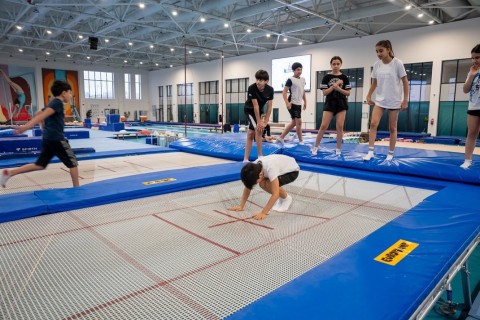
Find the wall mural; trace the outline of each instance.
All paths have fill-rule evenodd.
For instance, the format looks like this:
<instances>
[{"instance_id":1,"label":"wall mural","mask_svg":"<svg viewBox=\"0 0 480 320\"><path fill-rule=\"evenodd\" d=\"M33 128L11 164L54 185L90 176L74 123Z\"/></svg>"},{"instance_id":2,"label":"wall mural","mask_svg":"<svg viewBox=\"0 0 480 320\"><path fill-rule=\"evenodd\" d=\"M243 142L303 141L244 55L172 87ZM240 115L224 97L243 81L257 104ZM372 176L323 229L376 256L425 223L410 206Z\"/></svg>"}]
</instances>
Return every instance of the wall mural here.
<instances>
[{"instance_id":1,"label":"wall mural","mask_svg":"<svg viewBox=\"0 0 480 320\"><path fill-rule=\"evenodd\" d=\"M33 67L27 67L7 65L0 64L0 124L11 124L17 122L25 122L31 119L38 109L38 104L35 81L35 71Z\"/></svg>"},{"instance_id":2,"label":"wall mural","mask_svg":"<svg viewBox=\"0 0 480 320\"><path fill-rule=\"evenodd\" d=\"M68 104L64 104L65 112L65 121L81 121L80 112L79 94L78 77L78 72L71 70L49 69L42 69L43 92L44 100L44 105L47 105L49 101L53 98L50 89L51 86L55 80L60 80L67 81L71 85L73 94L73 98L72 105Z\"/></svg>"}]
</instances>

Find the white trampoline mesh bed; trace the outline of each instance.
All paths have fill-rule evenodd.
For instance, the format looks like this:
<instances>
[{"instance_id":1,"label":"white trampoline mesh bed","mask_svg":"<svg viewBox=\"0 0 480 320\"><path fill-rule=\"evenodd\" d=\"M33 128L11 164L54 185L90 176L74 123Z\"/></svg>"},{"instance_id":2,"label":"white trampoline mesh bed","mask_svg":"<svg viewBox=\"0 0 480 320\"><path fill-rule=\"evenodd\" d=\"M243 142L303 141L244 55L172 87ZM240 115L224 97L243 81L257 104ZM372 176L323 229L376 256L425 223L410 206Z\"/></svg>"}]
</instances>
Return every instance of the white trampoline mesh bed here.
<instances>
[{"instance_id":1,"label":"white trampoline mesh bed","mask_svg":"<svg viewBox=\"0 0 480 320\"><path fill-rule=\"evenodd\" d=\"M285 187L295 200L287 212L271 212L265 220L257 221L250 218L267 202L268 195L256 186L244 212L230 212L225 208L238 204L243 187L240 181L164 195L38 217L0 224L0 319L222 319L313 268L382 226L420 202L436 191L359 180L307 172L301 172L299 179Z\"/></svg>"}]
</instances>

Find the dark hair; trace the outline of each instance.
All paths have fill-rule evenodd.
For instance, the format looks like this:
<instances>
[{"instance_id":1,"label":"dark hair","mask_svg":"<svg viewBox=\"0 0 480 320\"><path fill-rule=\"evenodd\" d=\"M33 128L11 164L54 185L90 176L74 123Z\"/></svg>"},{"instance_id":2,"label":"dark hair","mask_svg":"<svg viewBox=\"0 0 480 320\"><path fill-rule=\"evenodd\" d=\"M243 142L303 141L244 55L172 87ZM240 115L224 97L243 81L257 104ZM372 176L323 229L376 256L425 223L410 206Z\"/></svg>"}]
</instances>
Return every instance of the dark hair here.
<instances>
[{"instance_id":1,"label":"dark hair","mask_svg":"<svg viewBox=\"0 0 480 320\"><path fill-rule=\"evenodd\" d=\"M334 60L339 60L342 64L343 62L341 58L342 57L337 56L333 56L330 61L330 63L331 65Z\"/></svg>"},{"instance_id":2,"label":"dark hair","mask_svg":"<svg viewBox=\"0 0 480 320\"><path fill-rule=\"evenodd\" d=\"M262 165L260 161L259 163L248 163L242 168L241 173L241 179L247 189L252 189L255 184L256 184L262 169Z\"/></svg>"},{"instance_id":3,"label":"dark hair","mask_svg":"<svg viewBox=\"0 0 480 320\"><path fill-rule=\"evenodd\" d=\"M471 51L471 53L480 53L480 44L477 44Z\"/></svg>"},{"instance_id":4,"label":"dark hair","mask_svg":"<svg viewBox=\"0 0 480 320\"><path fill-rule=\"evenodd\" d=\"M17 98L16 98L13 103L15 104L13 105L19 105L20 104L20 100Z\"/></svg>"},{"instance_id":5,"label":"dark hair","mask_svg":"<svg viewBox=\"0 0 480 320\"><path fill-rule=\"evenodd\" d=\"M55 80L51 87L51 91L54 97L56 97L62 94L62 92L72 90L72 89L69 83L65 82L67 81Z\"/></svg>"},{"instance_id":6,"label":"dark hair","mask_svg":"<svg viewBox=\"0 0 480 320\"><path fill-rule=\"evenodd\" d=\"M380 46L390 50L389 56L393 58L394 57L394 53L392 45L390 41L388 40L380 40L382 41L377 42L376 46Z\"/></svg>"},{"instance_id":7,"label":"dark hair","mask_svg":"<svg viewBox=\"0 0 480 320\"><path fill-rule=\"evenodd\" d=\"M302 64L298 62L296 62L292 64L292 71L294 71L298 68L303 68Z\"/></svg>"},{"instance_id":8,"label":"dark hair","mask_svg":"<svg viewBox=\"0 0 480 320\"><path fill-rule=\"evenodd\" d=\"M268 81L269 79L269 75L267 71L261 69L259 70L255 73L255 78L258 80L263 80Z\"/></svg>"}]
</instances>

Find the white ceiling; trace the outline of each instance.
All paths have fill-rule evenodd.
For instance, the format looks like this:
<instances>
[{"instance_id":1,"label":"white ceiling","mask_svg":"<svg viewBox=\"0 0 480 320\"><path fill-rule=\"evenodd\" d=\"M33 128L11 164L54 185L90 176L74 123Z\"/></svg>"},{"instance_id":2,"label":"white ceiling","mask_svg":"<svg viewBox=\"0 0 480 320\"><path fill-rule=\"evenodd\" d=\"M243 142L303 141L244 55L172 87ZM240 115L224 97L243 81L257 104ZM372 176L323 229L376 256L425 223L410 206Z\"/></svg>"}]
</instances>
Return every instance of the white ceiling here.
<instances>
[{"instance_id":1,"label":"white ceiling","mask_svg":"<svg viewBox=\"0 0 480 320\"><path fill-rule=\"evenodd\" d=\"M223 54L226 58L248 54L305 45L426 26L431 21L438 24L480 17L480 0L443 0L421 1L399 0L218 0L137 0L133 1L121 0L0 0L0 58L11 56L21 59L59 61L71 63L100 65L113 67L128 66L151 70L184 64L187 55L187 63L196 63L218 58ZM89 37L98 37L98 50L90 50ZM138 6L141 2L146 6L142 9ZM407 5L411 6L411 10L405 10Z\"/></svg>"}]
</instances>

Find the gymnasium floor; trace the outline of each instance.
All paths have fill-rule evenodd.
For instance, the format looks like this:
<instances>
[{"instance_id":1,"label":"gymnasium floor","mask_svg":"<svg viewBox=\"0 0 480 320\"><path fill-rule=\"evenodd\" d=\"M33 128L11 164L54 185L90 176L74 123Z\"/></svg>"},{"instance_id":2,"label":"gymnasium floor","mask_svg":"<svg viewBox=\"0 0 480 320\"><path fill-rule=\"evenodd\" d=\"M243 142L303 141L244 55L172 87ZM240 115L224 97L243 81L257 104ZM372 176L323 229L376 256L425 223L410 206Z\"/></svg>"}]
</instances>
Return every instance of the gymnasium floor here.
<instances>
[{"instance_id":1,"label":"gymnasium floor","mask_svg":"<svg viewBox=\"0 0 480 320\"><path fill-rule=\"evenodd\" d=\"M416 206L438 191L434 188L366 181L349 177L302 171L300 178L287 188L294 198L292 208L285 214L273 212L265 221L256 221L249 218L266 200L265 194L256 189L246 211L236 214L225 209L237 203L243 187L236 181L162 195L73 210L0 224L0 278L1 288L0 319L190 319L253 318L247 313L237 313L242 309L307 273L317 270L320 265ZM130 177L160 171L172 176L181 169L228 164L239 168L233 161L181 152L164 153L86 160L80 162L81 186L102 187L100 182L115 179L124 184L133 182ZM7 189L0 190L0 195L54 188L69 188L71 183L68 171L60 164L54 163L46 170L10 179ZM112 144L103 137L96 141L96 151L112 151ZM72 146L92 143L96 138L89 141L72 141ZM127 149L139 147L127 141ZM352 311L350 319L361 319ZM304 318L300 311L297 318Z\"/></svg>"}]
</instances>

